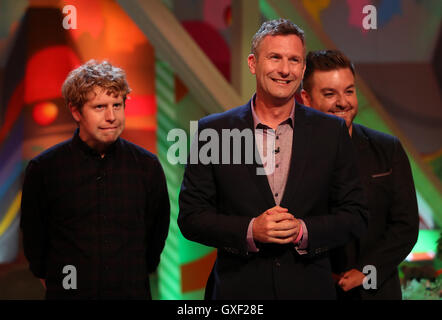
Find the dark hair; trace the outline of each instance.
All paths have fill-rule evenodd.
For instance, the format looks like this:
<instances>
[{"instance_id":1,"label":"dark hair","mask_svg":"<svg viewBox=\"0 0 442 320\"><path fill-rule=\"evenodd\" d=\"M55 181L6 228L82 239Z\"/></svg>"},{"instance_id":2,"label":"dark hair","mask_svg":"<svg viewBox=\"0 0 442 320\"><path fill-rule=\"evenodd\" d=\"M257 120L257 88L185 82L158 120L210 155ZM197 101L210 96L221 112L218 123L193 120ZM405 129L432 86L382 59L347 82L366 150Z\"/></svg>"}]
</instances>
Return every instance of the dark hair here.
<instances>
[{"instance_id":1,"label":"dark hair","mask_svg":"<svg viewBox=\"0 0 442 320\"><path fill-rule=\"evenodd\" d=\"M303 84L303 89L310 93L312 86L311 82L314 71L318 70L321 71L330 71L332 70L349 68L355 76L355 69L353 64L341 51L337 50L321 50L319 51L312 51L307 54L306 61L306 68L304 73Z\"/></svg>"},{"instance_id":2,"label":"dark hair","mask_svg":"<svg viewBox=\"0 0 442 320\"><path fill-rule=\"evenodd\" d=\"M280 18L281 19L270 20L263 23L260 28L253 37L252 40L251 53L255 55L257 54L257 50L259 45L265 36L269 35L273 36L280 35L295 35L299 37L303 45L305 46L304 41L304 31L295 24L289 20Z\"/></svg>"}]
</instances>

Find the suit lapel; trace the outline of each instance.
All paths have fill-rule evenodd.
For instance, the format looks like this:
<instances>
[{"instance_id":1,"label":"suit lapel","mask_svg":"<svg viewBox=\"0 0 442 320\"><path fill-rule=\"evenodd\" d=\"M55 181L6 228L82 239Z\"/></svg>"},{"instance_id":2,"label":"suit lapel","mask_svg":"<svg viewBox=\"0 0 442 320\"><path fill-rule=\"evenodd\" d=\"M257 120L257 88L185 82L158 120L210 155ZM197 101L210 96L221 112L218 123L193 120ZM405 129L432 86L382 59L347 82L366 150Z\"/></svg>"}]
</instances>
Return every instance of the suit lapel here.
<instances>
[{"instance_id":1,"label":"suit lapel","mask_svg":"<svg viewBox=\"0 0 442 320\"><path fill-rule=\"evenodd\" d=\"M249 174L251 178L251 182L256 185L261 194L264 198L269 208L275 206L275 202L269 185L268 180L266 175L257 175L257 169L263 167L258 165L256 158L259 158L259 154L256 143L255 135L253 134L253 140L255 153L253 159L254 159L252 164L246 164ZM251 109L251 104L249 100L249 103L240 109L239 118L239 125L236 127L241 131L245 129L252 129L252 130L254 134L253 120ZM244 153L244 147L242 151ZM258 161L261 163L263 161Z\"/></svg>"},{"instance_id":2,"label":"suit lapel","mask_svg":"<svg viewBox=\"0 0 442 320\"><path fill-rule=\"evenodd\" d=\"M302 177L306 162L309 156L309 149L308 147L311 134L311 127L306 107L302 106L297 103L295 109L295 121L293 131L293 135L292 152L289 171L283 197L281 203L281 207L287 208L289 203L293 201L293 199Z\"/></svg>"},{"instance_id":3,"label":"suit lapel","mask_svg":"<svg viewBox=\"0 0 442 320\"><path fill-rule=\"evenodd\" d=\"M370 175L366 173L371 171L371 167L373 163L372 158L370 147L369 139L365 134L360 126L356 124L353 124L352 141L355 148L355 153L356 153L358 169L360 174L360 178L364 181L362 181L366 186L369 182Z\"/></svg>"}]
</instances>

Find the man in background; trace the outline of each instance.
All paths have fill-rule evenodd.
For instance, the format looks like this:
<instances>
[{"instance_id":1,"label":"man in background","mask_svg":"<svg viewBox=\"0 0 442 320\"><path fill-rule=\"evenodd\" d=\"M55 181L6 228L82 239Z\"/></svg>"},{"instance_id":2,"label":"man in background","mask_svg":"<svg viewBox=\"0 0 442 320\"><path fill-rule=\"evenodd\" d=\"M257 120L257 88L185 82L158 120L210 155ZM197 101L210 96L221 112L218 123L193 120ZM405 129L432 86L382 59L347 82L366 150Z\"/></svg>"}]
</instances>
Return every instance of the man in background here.
<instances>
[{"instance_id":1,"label":"man in background","mask_svg":"<svg viewBox=\"0 0 442 320\"><path fill-rule=\"evenodd\" d=\"M318 110L344 119L356 151L358 168L367 198L370 215L367 234L334 252L332 261L334 270L338 275L338 297L342 299L402 299L397 267L406 257L414 246L418 236L419 218L414 184L408 159L400 142L396 137L373 130L353 122L358 110L358 102L356 92L354 66L344 54L336 50L311 52L307 55L302 94L304 104ZM364 273L363 268L370 265L376 267L376 289L365 290L363 286Z\"/></svg>"}]
</instances>

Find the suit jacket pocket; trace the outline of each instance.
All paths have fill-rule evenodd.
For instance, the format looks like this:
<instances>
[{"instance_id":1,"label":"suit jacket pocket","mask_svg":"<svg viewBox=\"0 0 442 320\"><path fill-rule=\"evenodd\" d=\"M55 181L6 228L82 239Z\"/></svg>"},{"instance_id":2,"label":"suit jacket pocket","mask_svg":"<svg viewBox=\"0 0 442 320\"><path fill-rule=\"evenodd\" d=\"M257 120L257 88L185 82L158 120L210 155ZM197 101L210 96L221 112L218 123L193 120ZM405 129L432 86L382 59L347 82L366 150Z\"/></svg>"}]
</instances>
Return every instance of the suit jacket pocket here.
<instances>
[{"instance_id":1,"label":"suit jacket pocket","mask_svg":"<svg viewBox=\"0 0 442 320\"><path fill-rule=\"evenodd\" d=\"M388 170L390 171L378 173L372 174L371 175L372 178L374 179L383 177L388 176L392 174L392 169Z\"/></svg>"},{"instance_id":2,"label":"suit jacket pocket","mask_svg":"<svg viewBox=\"0 0 442 320\"><path fill-rule=\"evenodd\" d=\"M385 210L390 206L394 192L394 182L392 172L392 168L389 171L372 174L366 189L368 197L368 202L370 213L372 216L371 220L373 221L374 216L381 216L385 214Z\"/></svg>"}]
</instances>

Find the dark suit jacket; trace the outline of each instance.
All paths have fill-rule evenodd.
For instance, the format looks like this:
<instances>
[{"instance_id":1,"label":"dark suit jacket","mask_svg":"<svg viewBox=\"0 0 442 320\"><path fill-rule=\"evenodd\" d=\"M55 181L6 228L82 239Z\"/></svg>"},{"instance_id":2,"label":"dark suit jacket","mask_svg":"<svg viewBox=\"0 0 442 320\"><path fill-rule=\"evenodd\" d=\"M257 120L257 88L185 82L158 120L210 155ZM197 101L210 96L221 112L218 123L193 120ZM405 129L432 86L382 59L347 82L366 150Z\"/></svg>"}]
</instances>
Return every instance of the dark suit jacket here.
<instances>
[{"instance_id":1,"label":"dark suit jacket","mask_svg":"<svg viewBox=\"0 0 442 320\"><path fill-rule=\"evenodd\" d=\"M343 249L337 249L332 255L333 267L335 272L340 272L355 268L361 271L365 265L372 265L376 267L377 273L377 290L364 290L362 286L351 290L347 293L339 292L339 296L343 298L364 299L402 299L397 268L398 264L404 260L414 246L418 236L419 218L414 184L408 159L398 139L390 135L379 132L357 124L353 124L352 140L356 150L358 167L368 202L370 217L367 233L358 241L349 244Z\"/></svg>"},{"instance_id":2,"label":"dark suit jacket","mask_svg":"<svg viewBox=\"0 0 442 320\"><path fill-rule=\"evenodd\" d=\"M206 296L215 299L335 299L336 293L332 279L328 251L358 237L366 228L367 211L354 157L354 153L345 123L340 119L297 104L295 111L294 136L290 171L281 205L296 217L303 219L308 230L308 255L299 256L293 245L258 244L260 251L256 253L247 253L246 233L250 220L276 205L265 175L256 175L257 164L188 164L185 171L180 197L179 227L187 239L218 248L217 258L206 288ZM221 129L254 129L250 101L249 103L220 114L211 115L200 120L198 131L211 127L221 137ZM243 161L245 147L242 143Z\"/></svg>"}]
</instances>

